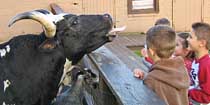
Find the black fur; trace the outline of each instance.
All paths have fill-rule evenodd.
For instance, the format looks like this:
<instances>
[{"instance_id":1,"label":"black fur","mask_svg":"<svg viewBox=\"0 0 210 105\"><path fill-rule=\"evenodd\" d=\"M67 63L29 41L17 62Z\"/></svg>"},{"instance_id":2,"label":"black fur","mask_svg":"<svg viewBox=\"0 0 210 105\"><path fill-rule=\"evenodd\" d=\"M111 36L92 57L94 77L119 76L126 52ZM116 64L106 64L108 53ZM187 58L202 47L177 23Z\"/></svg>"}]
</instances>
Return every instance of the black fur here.
<instances>
[{"instance_id":1,"label":"black fur","mask_svg":"<svg viewBox=\"0 0 210 105\"><path fill-rule=\"evenodd\" d=\"M6 45L10 45L10 52L5 54L7 55L0 58L0 104L4 103L12 105L12 104L19 105L49 105L55 97L58 90L58 85L63 72L64 65L66 57L75 64L82 58L84 54L89 53L94 50L106 43L108 39L106 35L112 27L112 23L111 18L108 19L102 15L83 15L79 16L73 15L66 15L64 19L55 24L57 28L55 38L51 39L49 44L54 43L52 47L48 48L43 47L43 43L50 40L45 37L44 32L39 35L24 35L18 36L13 38L9 41L0 45L0 49L4 49ZM8 80L12 83L9 86L4 93L3 82L3 81Z\"/></svg>"},{"instance_id":2,"label":"black fur","mask_svg":"<svg viewBox=\"0 0 210 105\"><path fill-rule=\"evenodd\" d=\"M64 86L61 93L56 99L56 101L51 105L87 105L86 101L83 100L84 96L84 83L92 88L96 89L98 85L98 81L95 80L98 79L97 75L93 73L90 69L85 70L79 67L74 67L70 72L71 78L72 76L71 86Z\"/></svg>"}]
</instances>

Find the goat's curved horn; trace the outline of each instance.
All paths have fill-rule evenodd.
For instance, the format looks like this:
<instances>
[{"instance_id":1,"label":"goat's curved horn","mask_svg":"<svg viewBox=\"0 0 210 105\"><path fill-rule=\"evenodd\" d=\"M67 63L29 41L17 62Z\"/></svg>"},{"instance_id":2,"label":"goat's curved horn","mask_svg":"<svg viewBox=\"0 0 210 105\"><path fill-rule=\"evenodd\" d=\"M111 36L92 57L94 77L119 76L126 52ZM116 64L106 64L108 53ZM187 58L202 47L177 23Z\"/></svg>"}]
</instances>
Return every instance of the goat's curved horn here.
<instances>
[{"instance_id":1,"label":"goat's curved horn","mask_svg":"<svg viewBox=\"0 0 210 105\"><path fill-rule=\"evenodd\" d=\"M41 10L36 10L22 13L17 15L10 20L8 25L9 27L15 23L16 22L23 19L31 19L36 21L43 25L44 29L44 30L46 37L50 38L54 37L54 36L56 32L56 25L54 23L53 18L54 20L54 15L50 12L46 10L42 10L40 9Z\"/></svg>"}]
</instances>

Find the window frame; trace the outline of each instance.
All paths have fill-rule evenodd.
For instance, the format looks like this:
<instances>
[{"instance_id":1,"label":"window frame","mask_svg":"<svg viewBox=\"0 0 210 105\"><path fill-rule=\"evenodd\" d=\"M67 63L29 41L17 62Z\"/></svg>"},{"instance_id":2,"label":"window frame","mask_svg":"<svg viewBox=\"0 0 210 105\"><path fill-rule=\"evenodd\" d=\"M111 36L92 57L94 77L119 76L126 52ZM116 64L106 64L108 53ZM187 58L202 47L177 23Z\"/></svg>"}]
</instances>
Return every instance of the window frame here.
<instances>
[{"instance_id":1,"label":"window frame","mask_svg":"<svg viewBox=\"0 0 210 105\"><path fill-rule=\"evenodd\" d=\"M152 6L155 8L145 9L137 9L133 10L132 7L132 1L134 0L127 0L128 4L127 6L128 8L128 14L143 14L154 13L158 13L159 11L159 0L152 0L154 1L154 5Z\"/></svg>"}]
</instances>

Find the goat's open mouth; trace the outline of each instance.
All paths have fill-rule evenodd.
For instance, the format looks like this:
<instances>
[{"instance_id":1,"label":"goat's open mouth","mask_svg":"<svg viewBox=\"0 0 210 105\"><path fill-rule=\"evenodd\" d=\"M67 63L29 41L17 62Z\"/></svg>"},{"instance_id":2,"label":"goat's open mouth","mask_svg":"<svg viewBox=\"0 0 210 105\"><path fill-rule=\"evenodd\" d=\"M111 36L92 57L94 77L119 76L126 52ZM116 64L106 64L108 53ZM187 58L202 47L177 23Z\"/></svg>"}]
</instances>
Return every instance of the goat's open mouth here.
<instances>
[{"instance_id":1,"label":"goat's open mouth","mask_svg":"<svg viewBox=\"0 0 210 105\"><path fill-rule=\"evenodd\" d=\"M111 30L110 31L107 35L107 36L109 40L109 41L113 41L117 36L117 32L120 32L125 30L126 28L126 26L121 26L123 27L115 28L114 28Z\"/></svg>"}]
</instances>

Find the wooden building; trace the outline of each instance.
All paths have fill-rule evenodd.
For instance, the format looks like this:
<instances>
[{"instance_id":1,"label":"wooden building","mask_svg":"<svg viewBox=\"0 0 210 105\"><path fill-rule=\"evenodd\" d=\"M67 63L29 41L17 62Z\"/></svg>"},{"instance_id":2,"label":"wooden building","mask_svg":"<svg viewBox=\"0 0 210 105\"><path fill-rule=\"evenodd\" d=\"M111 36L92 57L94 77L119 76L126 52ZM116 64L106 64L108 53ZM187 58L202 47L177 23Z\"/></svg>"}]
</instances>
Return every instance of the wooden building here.
<instances>
[{"instance_id":1,"label":"wooden building","mask_svg":"<svg viewBox=\"0 0 210 105\"><path fill-rule=\"evenodd\" d=\"M28 20L19 22L14 25L9 29L7 26L9 19L19 13L31 10L43 8L45 9L49 9L49 3L56 3L63 8L66 12L80 14L96 14L107 13L111 14L115 23L117 27L127 25L125 32L146 32L148 28L152 26L156 20L163 17L167 18L171 21L173 28L177 31L189 31L193 22L201 21L205 22L210 23L210 0L35 0L37 1L31 0L5 0L0 5L0 42L7 40L12 36L20 34L29 33L38 33L42 30L41 25L33 21Z\"/></svg>"}]
</instances>

